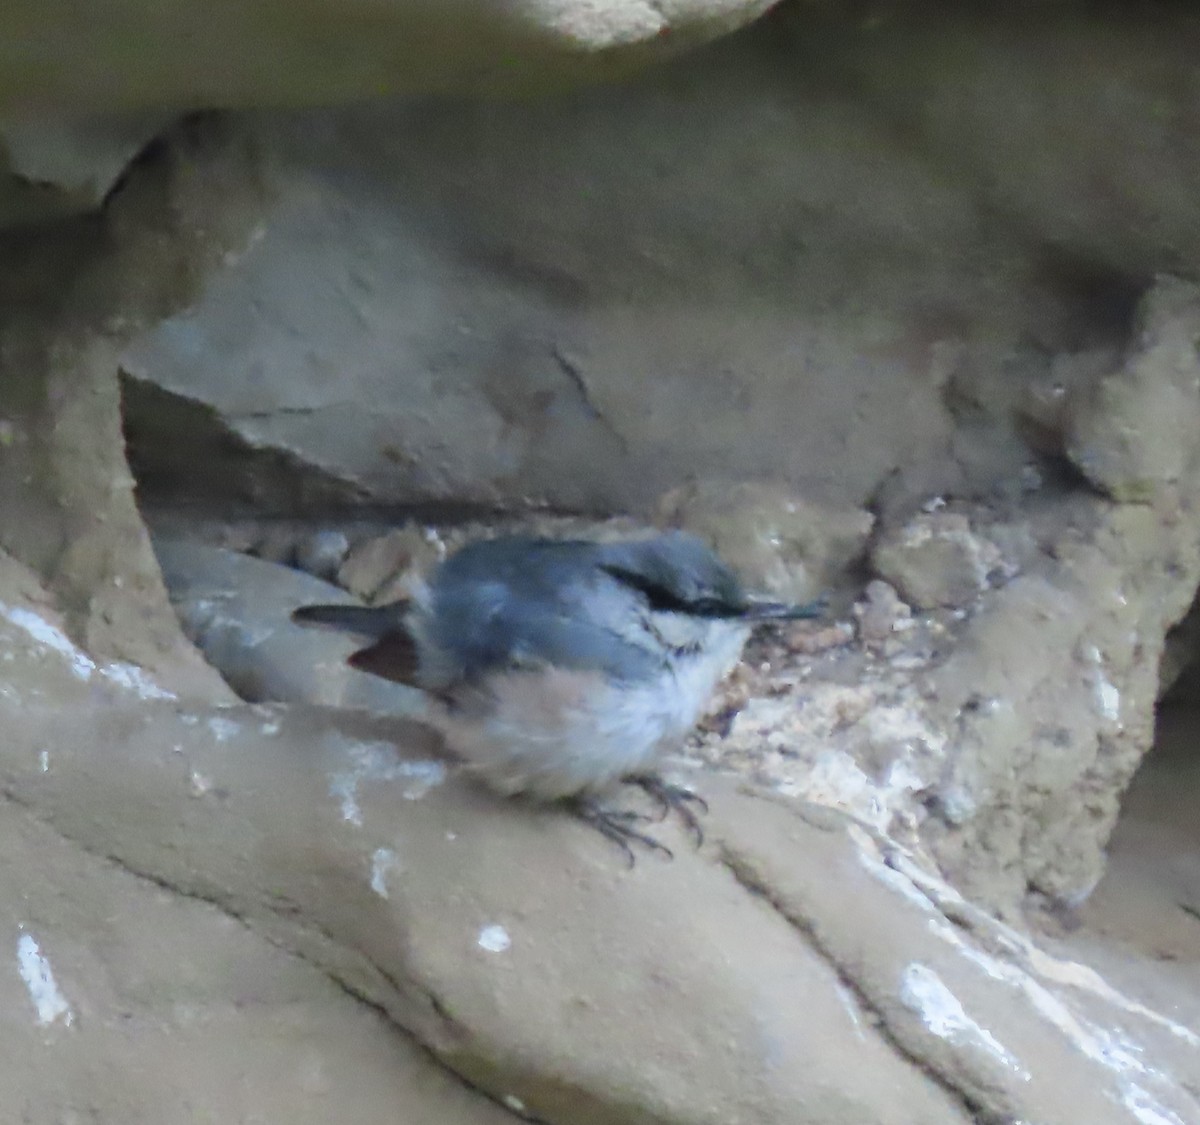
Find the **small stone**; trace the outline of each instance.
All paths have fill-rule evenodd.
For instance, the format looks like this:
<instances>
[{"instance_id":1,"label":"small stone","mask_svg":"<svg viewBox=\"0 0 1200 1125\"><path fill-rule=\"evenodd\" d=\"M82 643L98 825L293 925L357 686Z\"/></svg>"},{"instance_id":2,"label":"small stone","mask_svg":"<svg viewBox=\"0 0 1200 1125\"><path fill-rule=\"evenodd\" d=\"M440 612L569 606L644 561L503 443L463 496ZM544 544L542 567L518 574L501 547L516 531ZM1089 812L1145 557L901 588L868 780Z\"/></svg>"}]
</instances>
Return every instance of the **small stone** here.
<instances>
[{"instance_id":1,"label":"small stone","mask_svg":"<svg viewBox=\"0 0 1200 1125\"><path fill-rule=\"evenodd\" d=\"M333 529L323 529L313 533L302 540L296 548L296 562L304 570L322 579L331 580L336 576L349 550L349 540L343 532Z\"/></svg>"},{"instance_id":2,"label":"small stone","mask_svg":"<svg viewBox=\"0 0 1200 1125\"><path fill-rule=\"evenodd\" d=\"M1027 495L1034 494L1040 491L1045 483L1043 474L1038 466L1032 463L1027 463L1021 467L1018 477L1018 481L1021 492Z\"/></svg>"},{"instance_id":3,"label":"small stone","mask_svg":"<svg viewBox=\"0 0 1200 1125\"><path fill-rule=\"evenodd\" d=\"M376 601L397 578L416 564L423 563L436 554L436 545L430 542L420 527L411 524L384 535L365 540L351 549L337 572L337 581L352 593L368 602Z\"/></svg>"},{"instance_id":4,"label":"small stone","mask_svg":"<svg viewBox=\"0 0 1200 1125\"><path fill-rule=\"evenodd\" d=\"M790 652L808 655L813 655L846 645L853 640L854 632L853 626L846 622L836 622L823 624L798 623L785 631L784 642Z\"/></svg>"},{"instance_id":5,"label":"small stone","mask_svg":"<svg viewBox=\"0 0 1200 1125\"><path fill-rule=\"evenodd\" d=\"M748 584L783 600L801 602L814 597L843 579L848 566L863 554L875 517L860 508L829 508L804 499L784 485L761 482L732 482L703 481L672 489L657 504L662 523L687 530L707 540Z\"/></svg>"},{"instance_id":6,"label":"small stone","mask_svg":"<svg viewBox=\"0 0 1200 1125\"><path fill-rule=\"evenodd\" d=\"M1200 358L1195 341L1200 337L1200 287L1174 279L1160 279L1139 306L1137 338L1120 368L1092 382L1071 400L1066 411L1066 453L1080 471L1097 487L1119 502L1152 501L1161 489L1183 479L1194 462L1200 442Z\"/></svg>"},{"instance_id":7,"label":"small stone","mask_svg":"<svg viewBox=\"0 0 1200 1125\"><path fill-rule=\"evenodd\" d=\"M292 528L285 526L273 526L267 528L254 545L249 553L268 562L290 565L295 558L296 534Z\"/></svg>"},{"instance_id":8,"label":"small stone","mask_svg":"<svg viewBox=\"0 0 1200 1125\"><path fill-rule=\"evenodd\" d=\"M257 545L263 538L262 530L257 523L248 520L235 522L222 527L213 545L243 554L253 554Z\"/></svg>"},{"instance_id":9,"label":"small stone","mask_svg":"<svg viewBox=\"0 0 1200 1125\"><path fill-rule=\"evenodd\" d=\"M989 540L973 532L967 518L961 514L940 511L920 514L899 528L883 533L872 552L872 565L877 574L892 584L906 601L922 610L944 607L951 608L968 604L988 587L990 574L1001 564L1000 551Z\"/></svg>"},{"instance_id":10,"label":"small stone","mask_svg":"<svg viewBox=\"0 0 1200 1125\"><path fill-rule=\"evenodd\" d=\"M884 642L911 625L911 608L901 600L896 591L888 582L876 579L869 583L864 592L864 601L855 604L853 611L858 624L859 637L867 644L878 644Z\"/></svg>"}]
</instances>

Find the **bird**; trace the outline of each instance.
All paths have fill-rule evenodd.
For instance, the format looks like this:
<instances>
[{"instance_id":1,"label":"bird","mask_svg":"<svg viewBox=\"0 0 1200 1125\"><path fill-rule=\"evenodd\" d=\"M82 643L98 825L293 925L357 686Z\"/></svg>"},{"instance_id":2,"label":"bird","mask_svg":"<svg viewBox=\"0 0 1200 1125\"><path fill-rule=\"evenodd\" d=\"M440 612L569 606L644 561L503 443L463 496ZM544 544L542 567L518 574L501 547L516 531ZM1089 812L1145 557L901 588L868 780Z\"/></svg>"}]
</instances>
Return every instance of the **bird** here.
<instances>
[{"instance_id":1,"label":"bird","mask_svg":"<svg viewBox=\"0 0 1200 1125\"><path fill-rule=\"evenodd\" d=\"M646 817L613 807L610 796L623 781L638 784L666 814L674 809L701 843L704 837L693 806L708 808L697 793L664 780L656 768L663 752L682 742L701 717L717 685L736 665L752 629L761 623L821 617L826 602L791 605L748 593L735 574L702 539L685 531L671 530L611 542L514 534L472 541L443 560L409 598L374 607L346 604L301 606L292 613L293 622L346 631L370 642L347 659L351 667L422 689L432 703L429 720L452 751L490 788L503 795L569 803L584 820L624 849L632 865L631 841L670 854L670 850L635 826Z\"/></svg>"}]
</instances>

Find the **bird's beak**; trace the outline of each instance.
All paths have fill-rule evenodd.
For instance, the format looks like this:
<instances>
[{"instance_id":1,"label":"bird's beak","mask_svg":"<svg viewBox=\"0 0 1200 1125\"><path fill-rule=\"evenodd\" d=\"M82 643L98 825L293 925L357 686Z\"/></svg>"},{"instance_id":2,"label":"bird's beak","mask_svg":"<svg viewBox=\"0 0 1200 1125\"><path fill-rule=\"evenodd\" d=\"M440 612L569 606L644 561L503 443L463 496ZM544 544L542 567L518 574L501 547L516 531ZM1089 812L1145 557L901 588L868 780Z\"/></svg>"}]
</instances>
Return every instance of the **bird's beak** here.
<instances>
[{"instance_id":1,"label":"bird's beak","mask_svg":"<svg viewBox=\"0 0 1200 1125\"><path fill-rule=\"evenodd\" d=\"M807 604L797 605L758 599L749 599L743 611L743 617L750 621L781 621L819 618L824 616L828 608L827 599L823 596Z\"/></svg>"}]
</instances>

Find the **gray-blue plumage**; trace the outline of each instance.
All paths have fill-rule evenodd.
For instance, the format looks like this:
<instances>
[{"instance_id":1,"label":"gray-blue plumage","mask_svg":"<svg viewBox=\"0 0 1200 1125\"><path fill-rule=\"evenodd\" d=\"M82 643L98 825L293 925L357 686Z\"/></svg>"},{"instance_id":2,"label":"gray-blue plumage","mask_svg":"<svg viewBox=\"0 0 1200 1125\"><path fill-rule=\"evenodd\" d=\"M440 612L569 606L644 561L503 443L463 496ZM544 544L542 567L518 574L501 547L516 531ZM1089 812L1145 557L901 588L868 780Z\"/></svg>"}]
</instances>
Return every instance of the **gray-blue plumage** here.
<instances>
[{"instance_id":1,"label":"gray-blue plumage","mask_svg":"<svg viewBox=\"0 0 1200 1125\"><path fill-rule=\"evenodd\" d=\"M445 687L460 677L472 680L498 668L546 664L580 670L594 670L616 679L639 679L655 674L670 656L648 631L629 628L631 612L639 619L649 611L652 597L712 615L739 616L748 605L736 577L698 540L681 532L645 540L615 543L512 537L472 543L451 557L437 571L429 589L429 612L423 636L443 654L429 670L429 687Z\"/></svg>"},{"instance_id":2,"label":"gray-blue plumage","mask_svg":"<svg viewBox=\"0 0 1200 1125\"><path fill-rule=\"evenodd\" d=\"M646 773L661 750L684 737L696 722L719 680L732 668L755 621L818 616L818 606L789 606L749 597L731 570L698 538L679 531L608 543L512 536L471 543L444 561L408 607L304 607L295 618L342 626L377 639L355 665L418 683L440 701L439 724L447 740L495 789L552 799L593 792L622 777Z\"/></svg>"}]
</instances>

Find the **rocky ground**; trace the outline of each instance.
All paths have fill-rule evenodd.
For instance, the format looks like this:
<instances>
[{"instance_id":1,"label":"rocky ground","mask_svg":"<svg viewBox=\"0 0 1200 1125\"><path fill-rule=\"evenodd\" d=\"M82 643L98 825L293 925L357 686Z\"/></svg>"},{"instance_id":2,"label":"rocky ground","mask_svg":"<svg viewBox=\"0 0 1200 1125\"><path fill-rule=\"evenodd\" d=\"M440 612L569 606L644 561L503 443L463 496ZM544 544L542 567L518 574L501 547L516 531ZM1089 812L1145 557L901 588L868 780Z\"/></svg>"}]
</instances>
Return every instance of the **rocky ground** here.
<instances>
[{"instance_id":1,"label":"rocky ground","mask_svg":"<svg viewBox=\"0 0 1200 1125\"><path fill-rule=\"evenodd\" d=\"M22 1050L78 1075L52 1098L31 1093L31 1119L179 1120L240 1114L242 1120L371 1120L401 1103L416 1121L521 1113L543 1120L814 1121L1191 1120L1197 1039L1163 965L1102 933L1104 907L1065 937L1035 941L965 900L914 851L865 822L758 787L745 793L706 770L690 776L711 804L701 851L669 823L657 829L676 851L674 862L648 856L630 872L605 842L563 815L492 799L455 776L424 728L352 710L186 703L126 665L94 663L68 641L45 606L25 603L5 607L6 727L11 735L2 770L10 817L9 871L37 871L8 896L17 943L10 1011ZM131 1055L138 1063L119 1088L84 1076ZM464 1079L475 1095L428 1069L433 1058ZM270 567L277 589L289 574Z\"/></svg>"},{"instance_id":2,"label":"rocky ground","mask_svg":"<svg viewBox=\"0 0 1200 1125\"><path fill-rule=\"evenodd\" d=\"M1162 712L1156 746L1137 775L1123 803L1122 817L1109 843L1107 872L1088 901L1055 933L1056 947L1091 962L1119 987L1135 985L1147 1002L1194 1028L1200 1012L1200 980L1196 979L1200 956L1200 921L1197 917L1200 888L1200 844L1194 812L1195 750L1200 732L1200 717L1192 706L1173 706Z\"/></svg>"}]
</instances>

